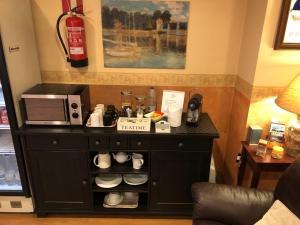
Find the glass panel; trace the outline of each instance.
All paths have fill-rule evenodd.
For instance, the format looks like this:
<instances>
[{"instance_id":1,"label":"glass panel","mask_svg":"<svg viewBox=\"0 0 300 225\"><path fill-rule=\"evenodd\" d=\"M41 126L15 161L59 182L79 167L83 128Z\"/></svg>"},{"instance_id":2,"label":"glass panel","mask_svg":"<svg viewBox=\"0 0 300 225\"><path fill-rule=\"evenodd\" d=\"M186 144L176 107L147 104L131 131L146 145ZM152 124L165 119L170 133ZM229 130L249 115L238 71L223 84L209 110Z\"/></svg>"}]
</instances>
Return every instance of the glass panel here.
<instances>
[{"instance_id":1,"label":"glass panel","mask_svg":"<svg viewBox=\"0 0 300 225\"><path fill-rule=\"evenodd\" d=\"M9 123L7 115L7 111L6 109L4 97L3 95L1 83L0 84L0 127L1 131L3 129L10 129Z\"/></svg>"},{"instance_id":2,"label":"glass panel","mask_svg":"<svg viewBox=\"0 0 300 225\"><path fill-rule=\"evenodd\" d=\"M27 98L29 99L25 99L25 103L27 115L27 119L30 121L65 121L64 103L64 99L31 99Z\"/></svg>"},{"instance_id":3,"label":"glass panel","mask_svg":"<svg viewBox=\"0 0 300 225\"><path fill-rule=\"evenodd\" d=\"M15 154L15 151L11 134L10 129L5 103L4 97L3 95L1 83L0 84L0 191L22 190L22 187L18 167Z\"/></svg>"},{"instance_id":4,"label":"glass panel","mask_svg":"<svg viewBox=\"0 0 300 225\"><path fill-rule=\"evenodd\" d=\"M3 153L14 153L15 149L14 151L13 141L11 135L10 130L0 130L0 154Z\"/></svg>"},{"instance_id":5,"label":"glass panel","mask_svg":"<svg viewBox=\"0 0 300 225\"><path fill-rule=\"evenodd\" d=\"M14 153L4 153L0 154L0 191L18 190L22 190L22 189L19 172L17 164L16 157Z\"/></svg>"}]
</instances>

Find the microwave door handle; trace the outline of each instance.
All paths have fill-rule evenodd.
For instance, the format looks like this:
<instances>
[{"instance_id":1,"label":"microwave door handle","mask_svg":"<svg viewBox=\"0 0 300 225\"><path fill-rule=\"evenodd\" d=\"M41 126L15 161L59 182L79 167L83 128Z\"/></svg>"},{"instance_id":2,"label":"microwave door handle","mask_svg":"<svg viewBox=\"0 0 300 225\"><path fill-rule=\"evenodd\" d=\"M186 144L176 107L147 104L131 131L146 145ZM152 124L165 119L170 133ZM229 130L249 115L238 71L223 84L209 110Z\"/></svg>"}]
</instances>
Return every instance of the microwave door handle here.
<instances>
[{"instance_id":1,"label":"microwave door handle","mask_svg":"<svg viewBox=\"0 0 300 225\"><path fill-rule=\"evenodd\" d=\"M63 103L64 107L64 111L65 121L69 121L68 107L67 106L68 102L67 99L62 100L64 101L64 105Z\"/></svg>"}]
</instances>

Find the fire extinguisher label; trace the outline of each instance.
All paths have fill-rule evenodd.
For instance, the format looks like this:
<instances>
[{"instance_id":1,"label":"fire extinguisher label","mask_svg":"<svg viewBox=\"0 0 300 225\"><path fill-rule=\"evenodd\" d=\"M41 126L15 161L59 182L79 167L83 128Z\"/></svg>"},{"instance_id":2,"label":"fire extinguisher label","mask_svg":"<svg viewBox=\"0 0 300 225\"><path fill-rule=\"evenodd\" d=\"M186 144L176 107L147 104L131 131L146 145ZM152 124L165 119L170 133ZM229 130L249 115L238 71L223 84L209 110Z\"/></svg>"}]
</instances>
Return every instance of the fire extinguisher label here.
<instances>
[{"instance_id":1,"label":"fire extinguisher label","mask_svg":"<svg viewBox=\"0 0 300 225\"><path fill-rule=\"evenodd\" d=\"M80 54L84 54L84 51L82 47L70 47L70 54L75 55Z\"/></svg>"},{"instance_id":2,"label":"fire extinguisher label","mask_svg":"<svg viewBox=\"0 0 300 225\"><path fill-rule=\"evenodd\" d=\"M83 38L82 32L84 32L84 28L80 27L68 27L68 38L70 53L72 55L80 55L84 54L83 41L82 36Z\"/></svg>"}]
</instances>

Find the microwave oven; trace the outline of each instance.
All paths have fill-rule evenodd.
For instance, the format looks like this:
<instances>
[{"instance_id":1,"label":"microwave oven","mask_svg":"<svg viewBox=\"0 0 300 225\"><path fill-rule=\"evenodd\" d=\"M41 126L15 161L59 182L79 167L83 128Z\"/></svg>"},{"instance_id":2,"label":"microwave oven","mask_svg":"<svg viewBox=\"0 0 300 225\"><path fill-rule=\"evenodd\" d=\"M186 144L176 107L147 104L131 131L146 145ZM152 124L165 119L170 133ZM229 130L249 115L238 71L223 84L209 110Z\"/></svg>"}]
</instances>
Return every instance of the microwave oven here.
<instances>
[{"instance_id":1,"label":"microwave oven","mask_svg":"<svg viewBox=\"0 0 300 225\"><path fill-rule=\"evenodd\" d=\"M22 101L25 124L34 125L83 125L86 119L89 114L90 106L89 89L88 85L80 85L58 84L38 84L22 94L21 97Z\"/></svg>"}]
</instances>

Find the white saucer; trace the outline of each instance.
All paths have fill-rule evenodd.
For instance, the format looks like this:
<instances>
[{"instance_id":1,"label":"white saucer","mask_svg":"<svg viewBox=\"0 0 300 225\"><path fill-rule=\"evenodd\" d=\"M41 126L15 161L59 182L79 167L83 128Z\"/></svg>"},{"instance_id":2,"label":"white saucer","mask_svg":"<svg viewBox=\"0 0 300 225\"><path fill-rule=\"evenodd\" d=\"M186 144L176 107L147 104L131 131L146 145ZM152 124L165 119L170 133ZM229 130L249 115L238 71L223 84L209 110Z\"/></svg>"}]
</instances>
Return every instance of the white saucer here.
<instances>
[{"instance_id":1,"label":"white saucer","mask_svg":"<svg viewBox=\"0 0 300 225\"><path fill-rule=\"evenodd\" d=\"M112 188L118 186L122 181L122 175L118 174L101 174L96 177L95 178L95 182L99 187L106 188Z\"/></svg>"},{"instance_id":2,"label":"white saucer","mask_svg":"<svg viewBox=\"0 0 300 225\"><path fill-rule=\"evenodd\" d=\"M146 174L124 174L123 176L124 182L130 185L140 185L146 183L148 180L148 175Z\"/></svg>"}]
</instances>

